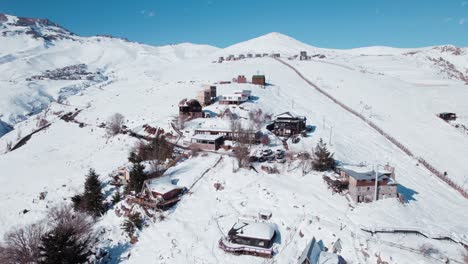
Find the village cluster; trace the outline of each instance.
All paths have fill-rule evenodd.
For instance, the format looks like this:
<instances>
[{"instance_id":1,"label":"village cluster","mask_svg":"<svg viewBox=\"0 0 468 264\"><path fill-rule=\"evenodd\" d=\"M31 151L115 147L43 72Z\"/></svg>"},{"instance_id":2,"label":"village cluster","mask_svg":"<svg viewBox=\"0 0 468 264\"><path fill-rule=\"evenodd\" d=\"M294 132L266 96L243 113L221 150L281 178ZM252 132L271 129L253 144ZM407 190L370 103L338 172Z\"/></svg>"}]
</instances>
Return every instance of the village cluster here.
<instances>
[{"instance_id":1,"label":"village cluster","mask_svg":"<svg viewBox=\"0 0 468 264\"><path fill-rule=\"evenodd\" d=\"M171 122L171 127L177 135L166 133L162 130L145 125L144 130L147 134L140 137L150 140L166 135L167 140L178 152L174 160L181 160L194 153L203 152L211 152L235 157L239 162L239 166L255 169L256 165L266 162L267 166L261 165L260 168L268 173L279 173L275 166L286 166L287 161L307 159L302 153L292 155L287 144L293 144L310 135L314 131L307 124L307 117L287 112L272 115L264 113L260 110L249 112L243 104L254 101L255 97L251 90L243 89L219 96L217 87L231 82L219 82L212 85L205 85L199 90L195 99L183 99L178 103L179 114ZM372 168L362 165L348 165L336 164L326 149L326 145L321 140L318 147L325 151L324 159L332 159L333 164L322 169L335 171L322 177L332 192L347 196L354 203L370 202L387 198L403 198L398 192L394 168L388 165ZM226 236L219 239L219 247L226 252L237 254L247 254L271 258L274 254L274 245L279 231L270 220L272 213L262 212L256 217L239 217L237 222L233 224ZM128 198L122 207L115 211L120 215L129 213L132 204L136 203L145 208L156 210L166 210L176 204L189 190L189 186L179 186L177 181L161 174L154 178L147 179L143 182L141 190ZM322 242L312 239L297 263L347 263L339 254L340 247L339 242L334 243L332 251L327 251ZM114 177L116 185L129 184L131 177L131 166L119 168ZM264 75L253 75L249 83L265 87L267 83ZM248 83L245 75L239 75L232 81L239 84ZM162 164L163 169L167 169L168 164ZM272 140L279 143L273 144Z\"/></svg>"}]
</instances>

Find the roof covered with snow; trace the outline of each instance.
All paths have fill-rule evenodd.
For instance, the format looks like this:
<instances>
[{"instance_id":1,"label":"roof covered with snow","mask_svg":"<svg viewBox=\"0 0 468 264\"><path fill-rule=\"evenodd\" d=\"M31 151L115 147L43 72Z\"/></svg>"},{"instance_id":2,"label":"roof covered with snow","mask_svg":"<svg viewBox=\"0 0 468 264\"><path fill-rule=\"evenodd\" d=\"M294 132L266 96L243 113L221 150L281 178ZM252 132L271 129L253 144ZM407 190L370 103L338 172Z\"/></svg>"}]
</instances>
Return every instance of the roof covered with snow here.
<instances>
[{"instance_id":1,"label":"roof covered with snow","mask_svg":"<svg viewBox=\"0 0 468 264\"><path fill-rule=\"evenodd\" d=\"M303 116L301 116L294 113L287 111L289 112L286 112L279 114L275 116L275 119L279 119L292 118L303 119L307 119Z\"/></svg>"},{"instance_id":2,"label":"roof covered with snow","mask_svg":"<svg viewBox=\"0 0 468 264\"><path fill-rule=\"evenodd\" d=\"M243 219L239 219L237 223L235 223L229 232L230 234L235 235L240 237L253 238L265 240L270 240L274 237L275 233L275 228L271 224L263 222L257 222Z\"/></svg>"},{"instance_id":3,"label":"roof covered with snow","mask_svg":"<svg viewBox=\"0 0 468 264\"><path fill-rule=\"evenodd\" d=\"M192 136L192 139L200 140L204 140L213 141L217 140L223 137L222 135L217 135L201 134L197 134Z\"/></svg>"},{"instance_id":4,"label":"roof covered with snow","mask_svg":"<svg viewBox=\"0 0 468 264\"><path fill-rule=\"evenodd\" d=\"M176 189L181 189L185 187L178 186L172 183L170 178L168 177L164 177L162 178L151 179L144 182L145 186L145 187L152 192L155 192L161 194L165 194Z\"/></svg>"},{"instance_id":5,"label":"roof covered with snow","mask_svg":"<svg viewBox=\"0 0 468 264\"><path fill-rule=\"evenodd\" d=\"M374 180L376 176L376 173L374 169L367 166L358 166L346 165L339 168L340 170L345 172L348 175L353 178L357 180ZM390 178L390 176L392 172L387 170L381 169L377 171L379 181L381 180Z\"/></svg>"}]
</instances>

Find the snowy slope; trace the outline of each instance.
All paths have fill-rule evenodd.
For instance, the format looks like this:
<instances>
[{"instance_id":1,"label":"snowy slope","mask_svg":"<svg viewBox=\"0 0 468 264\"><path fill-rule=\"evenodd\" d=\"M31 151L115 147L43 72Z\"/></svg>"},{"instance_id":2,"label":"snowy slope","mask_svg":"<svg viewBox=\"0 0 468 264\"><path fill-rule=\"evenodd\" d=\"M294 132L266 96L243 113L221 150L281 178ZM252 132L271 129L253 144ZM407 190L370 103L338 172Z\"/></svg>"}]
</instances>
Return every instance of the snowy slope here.
<instances>
[{"instance_id":1,"label":"snowy slope","mask_svg":"<svg viewBox=\"0 0 468 264\"><path fill-rule=\"evenodd\" d=\"M316 130L298 144L290 145L293 151L310 151L320 137L331 141L336 159L346 163L390 164L396 167L399 189L408 201L403 205L394 200L383 200L373 204L352 205L344 196L330 194L321 178L323 174L315 172L303 175L297 164L278 165L281 174L273 175L246 170L233 172L233 159L225 155L220 163L205 175L174 209L165 214L165 219L152 221L140 234L138 244L131 246L120 230L121 219L111 210L99 221L98 226L106 231L102 238L102 247L110 251L109 263L273 263L257 257L228 255L218 248L218 241L239 215L254 215L261 209L270 209L281 236L275 247L277 254L273 260L277 263L295 263L308 240L315 236L329 246L339 237L343 242L343 257L350 263L376 263L376 253L390 263L439 263L435 260L401 247L417 248L424 243L431 243L446 257L462 262L464 250L460 245L446 241L436 241L412 235L370 235L359 230L359 226L378 227L416 227L435 233L450 233L467 239L468 231L466 208L468 203L460 194L435 177L365 123L348 113L308 85L293 71L272 58L251 59L219 64L210 62L218 55L279 52L292 55L304 50L314 53L327 54L327 58L313 61L288 61L312 81L356 110L363 113L427 159L449 172L462 185L468 174L468 167L463 162L468 144L467 137L434 116L440 111L453 111L468 117L468 110L463 102L467 95L467 86L458 79L451 77L427 57L435 58L442 57L460 70L466 70L466 51L458 56L440 47L406 50L373 48L354 50L328 50L313 48L276 32L214 52L211 48L184 44L180 46L152 47L116 39L98 37L84 38L74 36L50 47L44 47L22 36L7 38L29 46L11 53L13 59L0 66L8 75L2 75L1 95L25 85L24 79L47 70L80 63L90 64L90 69L102 71L110 80L91 85L75 94L69 94L63 104L52 102L59 96L61 89L83 81L36 80L25 95L8 94L9 99L0 102L0 109L10 109L14 102L31 110L31 105L42 104L47 110L16 124L16 129L0 139L0 151L10 141L17 142L19 130L24 135L38 127L38 120L45 119L51 123L50 127L36 134L22 148L0 155L0 200L0 229L0 237L12 227L35 221L44 217L46 208L68 199L81 190L86 171L93 166L106 182L110 172L124 163L135 140L125 135L109 138L99 125L115 112L123 113L129 128L138 128L145 124L169 129L168 121L177 114L179 99L195 97L202 84L231 79L239 74L250 76L259 72L265 74L270 85L265 88L248 84L217 85L219 95L241 89L250 89L258 99L244 104L245 109L262 109L273 114L291 110L307 117L309 124L316 126ZM221 154L210 154L205 157L192 157L170 170L166 175L180 180L180 184L190 186L206 169L214 166ZM82 127L59 119L56 114L81 109L76 119L88 125ZM38 99L24 104L19 98L27 98L36 91ZM226 107L216 104L208 108L217 113ZM212 186L221 182L225 188L219 192ZM46 200L38 200L39 193L47 191ZM272 141L272 147L280 147L280 142ZM19 67L22 71L11 70L12 65ZM235 111L241 114L246 111L236 107ZM413 55L403 55L413 51L420 51Z\"/></svg>"},{"instance_id":2,"label":"snowy slope","mask_svg":"<svg viewBox=\"0 0 468 264\"><path fill-rule=\"evenodd\" d=\"M79 64L86 64L90 71L100 71L111 82L118 78L125 78L125 71L132 70L137 67L140 72L144 72L144 68L151 69L161 68L164 64L171 63L194 57L207 55L218 49L207 45L197 45L189 43L156 47L130 42L122 39L107 37L80 37L47 20L27 19L7 15L3 15L3 22L0 18L0 90L0 120L11 125L25 119L25 116L39 112L51 102L55 101L60 97L78 93L90 86L97 85L107 85L107 82L95 81L77 81L35 80L29 81L25 79L38 75L46 71Z\"/></svg>"}]
</instances>

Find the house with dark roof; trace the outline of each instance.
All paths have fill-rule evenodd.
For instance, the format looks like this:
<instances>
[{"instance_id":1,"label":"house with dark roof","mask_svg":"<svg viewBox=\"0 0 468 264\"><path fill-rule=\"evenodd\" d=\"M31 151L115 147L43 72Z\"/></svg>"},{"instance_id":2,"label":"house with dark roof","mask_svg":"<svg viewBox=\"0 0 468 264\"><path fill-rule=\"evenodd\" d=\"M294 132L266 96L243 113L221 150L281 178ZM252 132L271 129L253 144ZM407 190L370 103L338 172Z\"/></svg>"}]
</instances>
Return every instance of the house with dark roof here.
<instances>
[{"instance_id":1,"label":"house with dark roof","mask_svg":"<svg viewBox=\"0 0 468 264\"><path fill-rule=\"evenodd\" d=\"M267 126L267 130L268 129L278 136L290 137L301 133L306 130L306 117L296 115L290 112L284 112L284 113L277 115L271 125Z\"/></svg>"},{"instance_id":2,"label":"house with dark roof","mask_svg":"<svg viewBox=\"0 0 468 264\"><path fill-rule=\"evenodd\" d=\"M199 101L194 99L189 100L185 99L184 99L179 102L179 118L184 118L182 119L188 120L198 118L203 118L202 107Z\"/></svg>"},{"instance_id":3,"label":"house with dark roof","mask_svg":"<svg viewBox=\"0 0 468 264\"><path fill-rule=\"evenodd\" d=\"M220 248L227 252L238 254L247 254L265 257L273 257L273 245L277 235L276 227L270 223L244 219L239 219L231 228L228 232L227 237L222 238L219 242Z\"/></svg>"}]
</instances>

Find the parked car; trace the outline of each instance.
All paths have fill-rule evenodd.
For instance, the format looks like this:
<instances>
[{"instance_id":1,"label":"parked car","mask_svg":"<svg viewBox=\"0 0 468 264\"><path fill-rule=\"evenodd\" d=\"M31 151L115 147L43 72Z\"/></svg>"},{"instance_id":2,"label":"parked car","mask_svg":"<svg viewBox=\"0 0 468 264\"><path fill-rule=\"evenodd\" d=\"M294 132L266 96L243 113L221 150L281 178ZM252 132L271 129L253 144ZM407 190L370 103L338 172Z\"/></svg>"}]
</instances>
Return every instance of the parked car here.
<instances>
[{"instance_id":1,"label":"parked car","mask_svg":"<svg viewBox=\"0 0 468 264\"><path fill-rule=\"evenodd\" d=\"M263 155L264 156L269 156L273 154L273 151L270 149L265 149L265 151L264 149L262 153Z\"/></svg>"},{"instance_id":2,"label":"parked car","mask_svg":"<svg viewBox=\"0 0 468 264\"><path fill-rule=\"evenodd\" d=\"M286 161L286 159L284 158L280 159L277 159L277 162L280 163L285 163Z\"/></svg>"},{"instance_id":3,"label":"parked car","mask_svg":"<svg viewBox=\"0 0 468 264\"><path fill-rule=\"evenodd\" d=\"M250 163L254 162L258 162L259 158L256 156L250 156L249 158L249 162L252 162Z\"/></svg>"},{"instance_id":4,"label":"parked car","mask_svg":"<svg viewBox=\"0 0 468 264\"><path fill-rule=\"evenodd\" d=\"M258 158L258 162L264 162L268 159L266 157L262 156Z\"/></svg>"}]
</instances>

